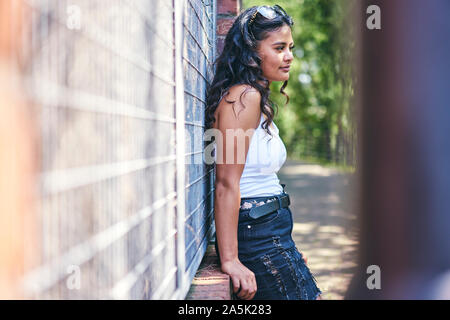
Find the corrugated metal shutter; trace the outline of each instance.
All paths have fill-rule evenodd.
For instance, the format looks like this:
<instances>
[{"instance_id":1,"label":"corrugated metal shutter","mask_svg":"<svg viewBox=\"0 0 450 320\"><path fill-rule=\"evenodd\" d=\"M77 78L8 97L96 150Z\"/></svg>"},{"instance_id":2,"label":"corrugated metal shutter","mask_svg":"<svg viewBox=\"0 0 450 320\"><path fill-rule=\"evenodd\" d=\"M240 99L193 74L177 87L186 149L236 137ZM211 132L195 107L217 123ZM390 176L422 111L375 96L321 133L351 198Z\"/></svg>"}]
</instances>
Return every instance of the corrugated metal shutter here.
<instances>
[{"instance_id":1,"label":"corrugated metal shutter","mask_svg":"<svg viewBox=\"0 0 450 320\"><path fill-rule=\"evenodd\" d=\"M40 229L38 241L32 248L38 252L38 261L30 261L28 268L33 270L24 279L25 296L40 298L109 298L156 299L183 298L202 257L212 231L213 186L214 170L202 162L205 97L206 83L215 51L215 0L189 0L184 3L184 48L181 65L184 76L184 101L176 100L176 54L174 21L177 7L182 8L182 1L144 0L75 0L28 0L32 20L24 35L24 55L28 57L26 74L27 92L33 103L37 121L40 127L39 137L41 173L38 186L40 196L35 223ZM176 141L184 135L179 134L180 124L184 127L186 139L185 154L180 156ZM185 186L176 185L182 181L178 172L185 162ZM177 206L181 198L185 206ZM178 196L181 189L184 197Z\"/></svg>"}]
</instances>

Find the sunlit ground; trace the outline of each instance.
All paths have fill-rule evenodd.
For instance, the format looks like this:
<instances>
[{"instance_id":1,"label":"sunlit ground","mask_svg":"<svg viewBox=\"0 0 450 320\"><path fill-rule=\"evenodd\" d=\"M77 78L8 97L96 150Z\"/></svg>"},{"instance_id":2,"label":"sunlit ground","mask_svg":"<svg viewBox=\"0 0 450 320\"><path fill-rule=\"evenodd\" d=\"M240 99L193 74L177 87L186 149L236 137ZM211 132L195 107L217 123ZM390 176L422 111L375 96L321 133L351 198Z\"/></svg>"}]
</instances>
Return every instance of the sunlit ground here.
<instances>
[{"instance_id":1,"label":"sunlit ground","mask_svg":"<svg viewBox=\"0 0 450 320\"><path fill-rule=\"evenodd\" d=\"M286 184L285 190L291 197L291 210L294 216L293 236L298 248L308 260L308 266L317 280L319 287L323 292L322 299L343 299L356 266L357 230L355 226L356 218L352 205L355 201L356 189L353 181L354 175L318 165L291 161L287 161L279 173L280 182Z\"/></svg>"}]
</instances>

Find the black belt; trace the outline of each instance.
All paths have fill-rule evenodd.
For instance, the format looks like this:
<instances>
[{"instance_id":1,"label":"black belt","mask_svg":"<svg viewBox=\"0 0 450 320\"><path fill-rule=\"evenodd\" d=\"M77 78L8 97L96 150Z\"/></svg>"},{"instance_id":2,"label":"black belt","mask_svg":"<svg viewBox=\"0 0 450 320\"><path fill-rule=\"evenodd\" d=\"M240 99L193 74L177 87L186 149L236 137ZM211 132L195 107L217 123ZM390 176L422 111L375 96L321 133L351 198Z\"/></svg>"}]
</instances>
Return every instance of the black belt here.
<instances>
[{"instance_id":1,"label":"black belt","mask_svg":"<svg viewBox=\"0 0 450 320\"><path fill-rule=\"evenodd\" d=\"M274 200L265 204L251 208L249 212L249 216L254 219L260 218L261 217L267 214L282 208L288 207L290 204L290 199L288 194L284 193L283 195L279 196L274 196L273 198ZM268 197L267 200L272 199L272 197ZM243 202L246 199L242 199Z\"/></svg>"}]
</instances>

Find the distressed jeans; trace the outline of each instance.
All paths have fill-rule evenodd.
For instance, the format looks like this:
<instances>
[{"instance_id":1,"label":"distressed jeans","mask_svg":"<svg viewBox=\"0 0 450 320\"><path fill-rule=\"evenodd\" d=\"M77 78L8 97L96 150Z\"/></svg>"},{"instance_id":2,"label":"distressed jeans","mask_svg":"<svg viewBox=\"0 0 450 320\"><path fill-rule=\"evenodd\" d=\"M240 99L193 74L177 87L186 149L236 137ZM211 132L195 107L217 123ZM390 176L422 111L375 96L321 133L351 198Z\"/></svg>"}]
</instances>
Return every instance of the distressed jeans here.
<instances>
[{"instance_id":1,"label":"distressed jeans","mask_svg":"<svg viewBox=\"0 0 450 320\"><path fill-rule=\"evenodd\" d=\"M293 227L292 213L289 207L285 207L256 219L250 218L249 213L250 209L240 209L238 227L238 253L240 261L255 274L257 285L257 291L254 297L255 300L314 300L323 292L317 287L316 280L303 260L302 255L297 249L291 235ZM259 197L257 198L246 198L247 201L260 201L267 197Z\"/></svg>"}]
</instances>

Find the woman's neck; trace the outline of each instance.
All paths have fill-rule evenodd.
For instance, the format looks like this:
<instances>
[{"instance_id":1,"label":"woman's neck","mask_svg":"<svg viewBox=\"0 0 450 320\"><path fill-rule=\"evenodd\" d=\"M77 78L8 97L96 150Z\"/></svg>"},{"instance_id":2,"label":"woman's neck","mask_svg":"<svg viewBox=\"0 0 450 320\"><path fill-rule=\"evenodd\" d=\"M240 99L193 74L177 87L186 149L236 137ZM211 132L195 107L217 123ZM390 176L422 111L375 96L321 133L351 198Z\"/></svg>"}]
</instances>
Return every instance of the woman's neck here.
<instances>
[{"instance_id":1,"label":"woman's neck","mask_svg":"<svg viewBox=\"0 0 450 320\"><path fill-rule=\"evenodd\" d=\"M264 87L269 88L270 88L271 81L268 81L268 85L266 87L266 83L263 81L258 81L259 84Z\"/></svg>"}]
</instances>

